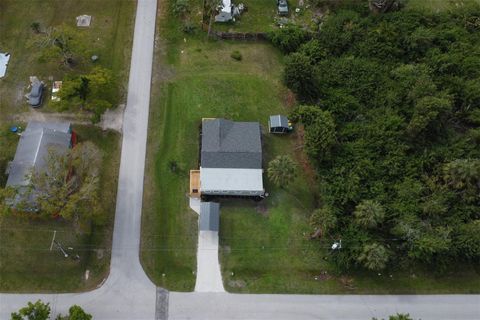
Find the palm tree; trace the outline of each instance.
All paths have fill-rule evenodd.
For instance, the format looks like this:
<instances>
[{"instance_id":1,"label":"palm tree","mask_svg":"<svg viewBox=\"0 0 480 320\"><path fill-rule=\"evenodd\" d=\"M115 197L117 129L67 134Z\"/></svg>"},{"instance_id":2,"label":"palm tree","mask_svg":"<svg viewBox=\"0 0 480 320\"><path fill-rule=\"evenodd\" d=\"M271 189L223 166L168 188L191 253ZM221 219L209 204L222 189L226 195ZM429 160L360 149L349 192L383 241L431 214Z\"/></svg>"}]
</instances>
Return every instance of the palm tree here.
<instances>
[{"instance_id":1,"label":"palm tree","mask_svg":"<svg viewBox=\"0 0 480 320\"><path fill-rule=\"evenodd\" d=\"M384 269L389 259L389 254L387 250L383 245L376 243L371 243L373 244L368 244L363 247L362 251L357 260L365 267L370 270L378 271Z\"/></svg>"},{"instance_id":2,"label":"palm tree","mask_svg":"<svg viewBox=\"0 0 480 320\"><path fill-rule=\"evenodd\" d=\"M359 203L355 209L354 214L355 220L357 224L366 228L373 228L383 221L385 214L383 207L377 202L372 200L364 200L360 203Z\"/></svg>"},{"instance_id":3,"label":"palm tree","mask_svg":"<svg viewBox=\"0 0 480 320\"><path fill-rule=\"evenodd\" d=\"M310 218L310 223L312 227L316 228L316 234L323 235L328 233L336 227L337 223L337 218L333 209L330 206L326 206L315 210L312 214Z\"/></svg>"},{"instance_id":4,"label":"palm tree","mask_svg":"<svg viewBox=\"0 0 480 320\"><path fill-rule=\"evenodd\" d=\"M268 176L271 181L276 185L281 187L285 187L294 179L296 175L297 167L295 163L290 156L284 155L280 155L282 156L277 156L274 160L270 161L267 171Z\"/></svg>"},{"instance_id":5,"label":"palm tree","mask_svg":"<svg viewBox=\"0 0 480 320\"><path fill-rule=\"evenodd\" d=\"M448 163L444 165L444 178L449 185L456 189L462 189L466 187L471 187L473 186L480 187L480 159L458 159Z\"/></svg>"}]
</instances>

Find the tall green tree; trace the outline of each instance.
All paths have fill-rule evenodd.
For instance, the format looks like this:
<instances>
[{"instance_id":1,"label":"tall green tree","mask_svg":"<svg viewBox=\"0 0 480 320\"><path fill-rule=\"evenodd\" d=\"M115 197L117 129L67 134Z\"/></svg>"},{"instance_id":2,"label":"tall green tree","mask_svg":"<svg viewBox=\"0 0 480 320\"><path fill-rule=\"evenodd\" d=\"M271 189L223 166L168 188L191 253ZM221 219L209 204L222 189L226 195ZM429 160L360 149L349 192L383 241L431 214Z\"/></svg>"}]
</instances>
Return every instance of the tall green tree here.
<instances>
[{"instance_id":1,"label":"tall green tree","mask_svg":"<svg viewBox=\"0 0 480 320\"><path fill-rule=\"evenodd\" d=\"M62 26L46 28L48 29L39 35L40 38L36 40L36 44L42 51L42 59L47 60L58 59L64 66L72 67L81 62L88 54L88 44L83 34L78 30L66 25L60 25Z\"/></svg>"},{"instance_id":2,"label":"tall green tree","mask_svg":"<svg viewBox=\"0 0 480 320\"><path fill-rule=\"evenodd\" d=\"M329 206L325 206L315 210L312 214L310 218L310 224L322 235L328 235L331 231L335 229L338 220L333 208Z\"/></svg>"},{"instance_id":3,"label":"tall green tree","mask_svg":"<svg viewBox=\"0 0 480 320\"><path fill-rule=\"evenodd\" d=\"M358 204L355 209L354 214L354 218L356 223L361 226L367 228L373 228L377 227L381 223L382 223L385 217L385 213L384 209L378 202L371 200L364 200Z\"/></svg>"},{"instance_id":4,"label":"tall green tree","mask_svg":"<svg viewBox=\"0 0 480 320\"><path fill-rule=\"evenodd\" d=\"M93 316L89 314L84 311L81 307L77 305L74 305L69 308L69 314L65 316L61 316L61 315L57 317L57 320L92 320Z\"/></svg>"},{"instance_id":5,"label":"tall green tree","mask_svg":"<svg viewBox=\"0 0 480 320\"><path fill-rule=\"evenodd\" d=\"M44 303L40 300L38 300L34 303L28 302L27 306L22 308L17 312L11 313L11 320L48 320L51 312L51 309L49 303Z\"/></svg>"},{"instance_id":6,"label":"tall green tree","mask_svg":"<svg viewBox=\"0 0 480 320\"><path fill-rule=\"evenodd\" d=\"M271 181L276 185L281 187L285 187L289 185L295 179L297 170L297 165L290 156L286 155L278 156L269 163L267 171L268 176Z\"/></svg>"},{"instance_id":7,"label":"tall green tree","mask_svg":"<svg viewBox=\"0 0 480 320\"><path fill-rule=\"evenodd\" d=\"M378 243L372 243L364 246L360 255L358 256L357 260L366 268L373 271L378 271L383 270L386 266L389 259L389 253L387 249L382 245Z\"/></svg>"}]
</instances>

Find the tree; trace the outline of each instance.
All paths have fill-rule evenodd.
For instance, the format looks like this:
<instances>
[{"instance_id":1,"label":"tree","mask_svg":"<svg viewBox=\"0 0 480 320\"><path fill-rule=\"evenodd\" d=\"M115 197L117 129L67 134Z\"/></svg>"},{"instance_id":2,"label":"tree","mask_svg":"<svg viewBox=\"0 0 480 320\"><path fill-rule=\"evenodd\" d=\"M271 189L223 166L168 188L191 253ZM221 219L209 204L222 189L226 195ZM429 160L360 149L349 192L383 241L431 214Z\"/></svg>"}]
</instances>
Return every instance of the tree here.
<instances>
[{"instance_id":1,"label":"tree","mask_svg":"<svg viewBox=\"0 0 480 320\"><path fill-rule=\"evenodd\" d=\"M480 159L458 159L445 164L443 168L444 178L447 183L455 189L476 188L480 187Z\"/></svg>"},{"instance_id":2,"label":"tree","mask_svg":"<svg viewBox=\"0 0 480 320\"><path fill-rule=\"evenodd\" d=\"M50 314L51 310L49 303L44 303L40 300L38 300L34 303L28 302L27 306L22 308L17 312L11 313L11 320L45 320L49 319Z\"/></svg>"},{"instance_id":3,"label":"tree","mask_svg":"<svg viewBox=\"0 0 480 320\"><path fill-rule=\"evenodd\" d=\"M31 178L31 184L28 191L34 195L36 205L41 215L45 217L60 215L65 218L72 221L77 227L91 218L98 216L99 203L98 194L99 183L98 176L98 172L101 159L101 154L96 146L89 142L87 143L79 144L73 149L65 153L61 154L50 149L46 158L46 169L39 172L33 172Z\"/></svg>"},{"instance_id":4,"label":"tree","mask_svg":"<svg viewBox=\"0 0 480 320\"><path fill-rule=\"evenodd\" d=\"M69 313L67 316L63 316L59 315L56 320L90 320L92 319L92 315L86 313L81 307L77 305L74 305L69 308Z\"/></svg>"},{"instance_id":5,"label":"tree","mask_svg":"<svg viewBox=\"0 0 480 320\"><path fill-rule=\"evenodd\" d=\"M204 25L208 19L208 30L207 37L209 38L211 33L211 29L213 22L215 16L219 7L223 5L221 0L204 0L204 6L203 21Z\"/></svg>"},{"instance_id":6,"label":"tree","mask_svg":"<svg viewBox=\"0 0 480 320\"><path fill-rule=\"evenodd\" d=\"M115 93L115 87L116 79L111 71L108 69L100 67L95 67L89 74L77 76L67 75L63 82L62 87L58 93L60 100L54 103L57 109L64 110L74 107L95 112L97 114L101 114L107 109L112 107L116 100Z\"/></svg>"},{"instance_id":7,"label":"tree","mask_svg":"<svg viewBox=\"0 0 480 320\"><path fill-rule=\"evenodd\" d=\"M82 57L87 56L87 42L79 31L69 26L64 25L57 27L50 27L42 34L40 39L36 41L37 46L42 49L42 59L48 60L53 59L59 59L65 66L72 67L76 64L81 61Z\"/></svg>"},{"instance_id":8,"label":"tree","mask_svg":"<svg viewBox=\"0 0 480 320\"><path fill-rule=\"evenodd\" d=\"M310 218L310 224L319 231L321 235L326 235L332 231L336 227L337 223L337 218L333 208L328 206L323 207L315 210L312 214Z\"/></svg>"},{"instance_id":9,"label":"tree","mask_svg":"<svg viewBox=\"0 0 480 320\"><path fill-rule=\"evenodd\" d=\"M268 33L268 37L272 44L278 48L285 53L291 53L296 51L302 44L307 42L311 37L309 32L295 25L291 25L286 27L272 31Z\"/></svg>"},{"instance_id":10,"label":"tree","mask_svg":"<svg viewBox=\"0 0 480 320\"><path fill-rule=\"evenodd\" d=\"M404 314L398 313L395 315L390 315L388 319L389 320L413 320L415 319L411 318L409 314ZM372 318L372 320L379 320L376 318ZM384 320L383 318L382 320Z\"/></svg>"},{"instance_id":11,"label":"tree","mask_svg":"<svg viewBox=\"0 0 480 320\"><path fill-rule=\"evenodd\" d=\"M415 104L414 113L408 125L407 130L410 134L415 135L423 131L436 120L440 118L451 110L452 106L452 100L447 96L439 97L431 96L427 96L419 99Z\"/></svg>"},{"instance_id":12,"label":"tree","mask_svg":"<svg viewBox=\"0 0 480 320\"><path fill-rule=\"evenodd\" d=\"M377 243L372 243L364 246L361 253L357 259L364 267L370 270L374 271L378 271L384 269L389 259L389 253L386 248L382 245Z\"/></svg>"},{"instance_id":13,"label":"tree","mask_svg":"<svg viewBox=\"0 0 480 320\"><path fill-rule=\"evenodd\" d=\"M301 101L316 101L318 88L317 87L313 67L310 58L300 53L295 52L286 57L285 66L283 77L285 84L295 93Z\"/></svg>"},{"instance_id":14,"label":"tree","mask_svg":"<svg viewBox=\"0 0 480 320\"><path fill-rule=\"evenodd\" d=\"M385 212L382 206L378 202L371 200L364 200L358 204L355 209L354 214L355 221L357 224L366 228L374 228L382 222L385 216Z\"/></svg>"},{"instance_id":15,"label":"tree","mask_svg":"<svg viewBox=\"0 0 480 320\"><path fill-rule=\"evenodd\" d=\"M285 187L291 182L295 179L296 175L297 167L295 163L291 157L287 155L278 156L269 163L267 171L268 176L271 181L276 185L281 187Z\"/></svg>"}]
</instances>

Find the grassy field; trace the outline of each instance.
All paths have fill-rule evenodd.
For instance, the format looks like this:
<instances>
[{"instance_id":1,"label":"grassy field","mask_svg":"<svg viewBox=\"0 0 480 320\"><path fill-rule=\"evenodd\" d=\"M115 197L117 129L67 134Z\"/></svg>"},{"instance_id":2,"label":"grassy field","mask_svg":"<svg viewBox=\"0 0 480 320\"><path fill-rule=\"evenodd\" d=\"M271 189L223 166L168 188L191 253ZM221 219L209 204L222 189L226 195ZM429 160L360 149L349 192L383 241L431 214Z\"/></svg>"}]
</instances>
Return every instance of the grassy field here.
<instances>
[{"instance_id":1,"label":"grassy field","mask_svg":"<svg viewBox=\"0 0 480 320\"><path fill-rule=\"evenodd\" d=\"M198 151L199 125L203 117L222 117L238 120L266 122L268 114L284 110L281 99L282 89L278 81L279 64L277 52L263 44L251 44L205 43L199 40L189 39L185 45L181 47L177 62L172 66L174 77L163 84L152 102L149 149L144 210L142 252L142 258L145 269L156 282L172 290L192 290L195 278L192 273L196 268L195 263L197 233L196 214L188 208L188 169L198 168ZM242 63L229 58L232 50L239 50L243 56ZM174 172L169 168L172 162L178 163L178 169Z\"/></svg>"},{"instance_id":2,"label":"grassy field","mask_svg":"<svg viewBox=\"0 0 480 320\"><path fill-rule=\"evenodd\" d=\"M125 100L132 38L136 0L1 0L0 5L0 52L10 52L11 56L6 75L0 82L0 188L6 183L5 167L13 158L19 137L9 132L10 125L26 125L14 122L12 118L15 114L29 110L24 98L29 80L29 76L35 75L47 83L46 98L39 112L52 111L48 104L51 79L56 80L62 79L64 75L85 72L93 66L89 61L72 69L62 66L56 61L39 61L40 53L33 41L40 36L33 32L30 26L33 22L39 22L42 30L64 24L76 28L76 17L82 14L92 14L92 23L90 28L78 29L86 38L89 46L100 58L97 64L112 69L119 80L119 103ZM90 289L98 285L108 272L112 222L114 212L119 155L119 135L112 132L103 132L99 129L89 126L76 126L80 141L90 140L96 143L104 153L104 159L101 180L103 202L105 214L104 225L95 227L89 235L76 235L70 224L60 221L42 221L16 217L5 217L0 223L0 291L76 291ZM56 232L56 239L66 247L71 246L80 256L80 260L76 262L62 257L58 250L49 251L54 229ZM91 272L88 281L82 280L87 269Z\"/></svg>"},{"instance_id":3,"label":"grassy field","mask_svg":"<svg viewBox=\"0 0 480 320\"><path fill-rule=\"evenodd\" d=\"M103 158L100 181L102 204L105 220L103 225L94 226L91 233L77 234L71 223L60 220L46 220L32 219L28 216L13 216L3 217L0 222L0 290L16 292L20 291L37 292L53 291L57 292L78 291L92 289L102 281L108 274L110 259L111 235L115 206L115 200L120 153L119 134L110 131L104 132L100 129L89 126L77 126L73 129L78 133L79 141L93 141L103 152ZM71 252L80 256L78 261L64 258L59 250L55 247L50 251L54 231L56 231L55 239L65 247L74 247ZM89 280L84 279L86 269L90 271Z\"/></svg>"},{"instance_id":4,"label":"grassy field","mask_svg":"<svg viewBox=\"0 0 480 320\"><path fill-rule=\"evenodd\" d=\"M97 64L112 69L114 73L120 80L119 94L122 98L122 88L126 86L131 45L136 0L1 0L0 5L1 18L0 23L1 36L0 41L0 51L12 53L5 78L0 79L0 111L4 114L11 114L29 109L23 96L27 93L27 87L29 83L29 76L36 75L41 80L45 81L48 87L46 91L50 91L52 82L48 79L61 80L65 74L85 72L93 65L89 61L72 69L60 65L58 61L39 61L40 53L38 46L33 43L41 36L34 33L30 26L34 22L39 22L42 30L51 27L57 27L63 24L76 28L76 17L83 14L92 14L92 22L90 27L76 29L85 36L87 46L100 57ZM41 108L46 111L50 109L48 105L49 95ZM1 121L9 120L8 117L2 117Z\"/></svg>"}]
</instances>

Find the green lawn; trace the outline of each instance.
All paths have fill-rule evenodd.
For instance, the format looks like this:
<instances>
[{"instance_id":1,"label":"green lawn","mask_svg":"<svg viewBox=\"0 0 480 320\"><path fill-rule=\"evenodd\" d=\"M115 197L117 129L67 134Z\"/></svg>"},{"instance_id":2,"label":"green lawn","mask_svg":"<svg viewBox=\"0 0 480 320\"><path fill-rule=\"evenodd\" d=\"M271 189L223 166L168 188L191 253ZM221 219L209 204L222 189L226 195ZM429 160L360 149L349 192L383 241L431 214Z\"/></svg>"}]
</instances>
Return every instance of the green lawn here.
<instances>
[{"instance_id":1,"label":"green lawn","mask_svg":"<svg viewBox=\"0 0 480 320\"><path fill-rule=\"evenodd\" d=\"M66 292L92 289L108 275L110 259L111 236L115 206L115 200L120 153L119 134L89 126L77 126L73 129L78 133L79 141L93 141L103 152L103 159L100 180L100 187L104 220L102 225L93 226L90 233L77 234L71 223L60 220L48 220L32 219L30 215L26 214L22 216L14 215L2 218L0 222L0 291L27 292L45 291ZM50 248L54 230L56 230L56 238L65 248L73 246L73 253L81 256L79 261L64 258L59 250L54 247L50 252ZM84 279L86 269L90 271L89 280Z\"/></svg>"},{"instance_id":2,"label":"green lawn","mask_svg":"<svg viewBox=\"0 0 480 320\"><path fill-rule=\"evenodd\" d=\"M266 44L209 43L197 39L189 38L186 42L169 48L170 65L165 62L165 67L172 76L154 84L154 92L150 122L149 153L147 161L146 189L143 224L142 259L144 267L155 282L172 290L193 290L194 279L197 233L197 216L188 206L188 173L190 169L198 168L198 152L199 126L203 117L223 117L236 120L267 122L267 116L272 113L287 112L283 104L284 89L279 80L281 70L280 55L272 48ZM269 144L269 148L277 150L288 150L289 139L279 139ZM230 55L233 50L241 51L243 58L241 62L233 60ZM180 168L175 172L170 171L170 164L174 160Z\"/></svg>"}]
</instances>

